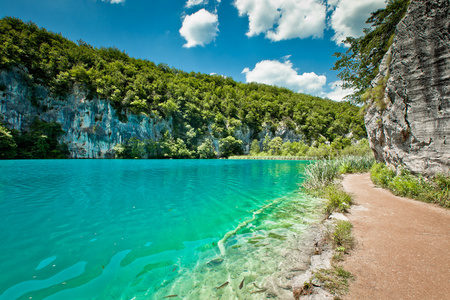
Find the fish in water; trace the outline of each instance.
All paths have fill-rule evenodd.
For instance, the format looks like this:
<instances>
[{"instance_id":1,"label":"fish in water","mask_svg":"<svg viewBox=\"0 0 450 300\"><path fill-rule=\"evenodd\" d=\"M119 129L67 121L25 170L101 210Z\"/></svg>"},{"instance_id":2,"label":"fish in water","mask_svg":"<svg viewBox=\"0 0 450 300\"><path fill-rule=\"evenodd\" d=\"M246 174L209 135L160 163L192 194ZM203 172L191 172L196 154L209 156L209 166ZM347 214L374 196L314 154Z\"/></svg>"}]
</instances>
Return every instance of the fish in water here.
<instances>
[{"instance_id":1,"label":"fish in water","mask_svg":"<svg viewBox=\"0 0 450 300\"><path fill-rule=\"evenodd\" d=\"M175 266L172 271L173 273L177 268L177 266Z\"/></svg>"},{"instance_id":2,"label":"fish in water","mask_svg":"<svg viewBox=\"0 0 450 300\"><path fill-rule=\"evenodd\" d=\"M178 297L178 295L169 295L167 296L163 297L165 298L171 298Z\"/></svg>"},{"instance_id":3,"label":"fish in water","mask_svg":"<svg viewBox=\"0 0 450 300\"><path fill-rule=\"evenodd\" d=\"M262 293L268 290L266 289L268 288L263 288L263 289L256 291L255 291L250 294L255 294Z\"/></svg>"},{"instance_id":4,"label":"fish in water","mask_svg":"<svg viewBox=\"0 0 450 300\"><path fill-rule=\"evenodd\" d=\"M240 284L239 287L239 289L242 289L244 284L245 278L244 278Z\"/></svg>"},{"instance_id":5,"label":"fish in water","mask_svg":"<svg viewBox=\"0 0 450 300\"><path fill-rule=\"evenodd\" d=\"M263 288L258 287L254 282L253 284L256 288L261 290Z\"/></svg>"},{"instance_id":6,"label":"fish in water","mask_svg":"<svg viewBox=\"0 0 450 300\"><path fill-rule=\"evenodd\" d=\"M222 288L228 285L229 283L229 281L228 281L224 283L218 287L216 287L217 290Z\"/></svg>"}]
</instances>

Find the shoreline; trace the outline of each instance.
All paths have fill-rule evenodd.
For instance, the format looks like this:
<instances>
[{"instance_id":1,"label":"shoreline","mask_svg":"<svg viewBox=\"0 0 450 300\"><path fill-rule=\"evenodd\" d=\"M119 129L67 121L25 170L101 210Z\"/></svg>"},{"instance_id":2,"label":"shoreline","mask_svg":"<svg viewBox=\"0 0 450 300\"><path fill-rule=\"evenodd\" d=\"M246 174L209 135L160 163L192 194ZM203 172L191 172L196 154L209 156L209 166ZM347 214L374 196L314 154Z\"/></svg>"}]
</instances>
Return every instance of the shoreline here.
<instances>
[{"instance_id":1,"label":"shoreline","mask_svg":"<svg viewBox=\"0 0 450 300\"><path fill-rule=\"evenodd\" d=\"M294 299L325 300L333 300L336 296L330 293L319 280L314 277L314 273L320 270L331 270L333 266L333 257L335 252L329 239L327 236L336 226L336 222L340 220L348 221L348 218L342 213L335 212L321 220L320 228L312 245L313 252L310 256L310 266L304 273L293 278L292 290Z\"/></svg>"},{"instance_id":2,"label":"shoreline","mask_svg":"<svg viewBox=\"0 0 450 300\"><path fill-rule=\"evenodd\" d=\"M296 156L252 156L244 155L242 156L231 156L227 159L232 160L290 160L307 161L311 161L316 159L310 157Z\"/></svg>"},{"instance_id":3,"label":"shoreline","mask_svg":"<svg viewBox=\"0 0 450 300\"><path fill-rule=\"evenodd\" d=\"M265 299L270 296L279 299L293 299L293 290L296 286L295 279L310 270L311 264L311 258L314 254L315 246L323 237L323 221L324 215L316 213L324 206L320 198L310 201L310 197L302 193L298 193L296 198L283 199L265 209L250 220L243 221L247 226L240 226L224 236L222 248L216 247L215 255L209 256L208 260L199 262L195 268L183 270L184 274L166 285L154 295L157 299L176 294L179 298L190 299L210 299L216 297L222 297L228 299ZM279 218L280 214L288 219ZM327 255L325 250L322 255Z\"/></svg>"}]
</instances>

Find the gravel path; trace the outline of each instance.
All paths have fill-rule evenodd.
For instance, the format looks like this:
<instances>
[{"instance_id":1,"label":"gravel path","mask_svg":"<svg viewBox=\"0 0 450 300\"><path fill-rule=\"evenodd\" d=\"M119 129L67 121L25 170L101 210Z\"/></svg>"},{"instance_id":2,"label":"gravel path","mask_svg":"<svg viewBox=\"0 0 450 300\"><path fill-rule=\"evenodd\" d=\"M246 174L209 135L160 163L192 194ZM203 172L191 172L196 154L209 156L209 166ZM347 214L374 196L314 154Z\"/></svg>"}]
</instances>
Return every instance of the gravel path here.
<instances>
[{"instance_id":1,"label":"gravel path","mask_svg":"<svg viewBox=\"0 0 450 300\"><path fill-rule=\"evenodd\" d=\"M350 285L350 291L344 299L450 299L450 211L428 204L395 196L386 190L374 187L369 174L346 175L343 183L344 189L355 196L356 206L348 216L350 221L354 225L353 232L357 243L355 248L344 264L344 268L349 271L355 276L355 280Z\"/></svg>"}]
</instances>

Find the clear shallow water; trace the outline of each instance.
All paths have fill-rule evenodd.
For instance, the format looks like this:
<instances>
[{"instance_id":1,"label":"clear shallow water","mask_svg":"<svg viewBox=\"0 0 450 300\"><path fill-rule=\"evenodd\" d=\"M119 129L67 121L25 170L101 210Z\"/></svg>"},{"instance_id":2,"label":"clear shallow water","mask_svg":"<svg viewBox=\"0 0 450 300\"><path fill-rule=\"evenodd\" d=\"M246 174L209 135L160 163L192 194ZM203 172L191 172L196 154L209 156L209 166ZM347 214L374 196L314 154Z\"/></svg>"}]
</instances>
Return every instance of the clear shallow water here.
<instances>
[{"instance_id":1,"label":"clear shallow water","mask_svg":"<svg viewBox=\"0 0 450 300\"><path fill-rule=\"evenodd\" d=\"M297 191L306 162L290 161L161 160L25 160L21 161L0 161L0 271L0 299L157 299L170 295L195 299L227 295L234 283L217 290L218 285L242 274L253 280L276 270L276 258L264 263L260 255L268 256L268 248L275 257L277 247L285 247L287 242L295 238L305 230L318 214L317 204Z\"/></svg>"}]
</instances>

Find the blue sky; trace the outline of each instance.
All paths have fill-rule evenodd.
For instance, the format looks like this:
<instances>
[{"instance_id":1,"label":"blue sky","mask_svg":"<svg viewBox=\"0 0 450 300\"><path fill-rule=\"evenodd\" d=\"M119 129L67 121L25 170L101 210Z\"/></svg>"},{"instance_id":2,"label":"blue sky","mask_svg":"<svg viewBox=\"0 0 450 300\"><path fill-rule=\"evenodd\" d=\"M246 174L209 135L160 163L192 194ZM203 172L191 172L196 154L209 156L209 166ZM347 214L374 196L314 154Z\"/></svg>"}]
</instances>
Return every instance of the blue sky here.
<instances>
[{"instance_id":1,"label":"blue sky","mask_svg":"<svg viewBox=\"0 0 450 300\"><path fill-rule=\"evenodd\" d=\"M336 72L330 70L336 59L331 54L347 50L341 42L345 36L360 36L370 13L386 5L384 0L37 0L0 0L0 17L11 16L36 23L40 27L59 33L73 41L81 39L96 47L115 46L133 57L147 59L156 63L165 63L172 67L189 72L214 73L230 77L241 82L258 82L287 87L294 91L325 97L339 101L348 92L340 88Z\"/></svg>"}]
</instances>

